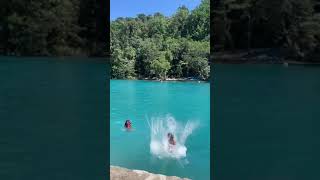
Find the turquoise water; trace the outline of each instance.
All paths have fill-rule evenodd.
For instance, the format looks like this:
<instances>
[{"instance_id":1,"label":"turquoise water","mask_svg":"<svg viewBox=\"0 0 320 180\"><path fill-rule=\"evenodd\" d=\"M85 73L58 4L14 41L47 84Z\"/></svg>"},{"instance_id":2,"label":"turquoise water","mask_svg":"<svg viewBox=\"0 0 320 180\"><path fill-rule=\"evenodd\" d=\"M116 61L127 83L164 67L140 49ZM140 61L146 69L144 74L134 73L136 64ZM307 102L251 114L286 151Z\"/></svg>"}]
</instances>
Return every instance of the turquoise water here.
<instances>
[{"instance_id":1,"label":"turquoise water","mask_svg":"<svg viewBox=\"0 0 320 180\"><path fill-rule=\"evenodd\" d=\"M110 116L110 130L111 134L110 145L110 164L133 169L145 170L150 172L183 177L186 177L197 180L210 180L210 87L209 83L178 82L131 81L125 80L111 80L110 85ZM186 157L178 159L174 158L160 158L150 153L150 145L151 135L148 120L160 118L164 118L169 114L179 123L184 124L188 122L197 122L197 126L187 139L185 145L187 149ZM131 119L134 130L129 132L123 130L123 124L126 119Z\"/></svg>"},{"instance_id":2,"label":"turquoise water","mask_svg":"<svg viewBox=\"0 0 320 180\"><path fill-rule=\"evenodd\" d=\"M246 180L319 180L320 140L320 113L319 109L320 95L320 66L294 66L284 67L281 65L244 65L215 65L214 74L214 85L211 93L214 97L213 120L214 129L213 133L214 155L213 167L214 167L213 176L215 180L241 179Z\"/></svg>"},{"instance_id":3,"label":"turquoise water","mask_svg":"<svg viewBox=\"0 0 320 180\"><path fill-rule=\"evenodd\" d=\"M70 59L65 57L65 62L55 58L26 58L0 57L0 173L0 180L41 179L49 180L66 179L82 180L95 179L105 179L108 174L106 170L108 162L108 139L106 135L108 125L107 96L107 82L108 76L107 71L108 65L103 62L96 62L97 59Z\"/></svg>"}]
</instances>

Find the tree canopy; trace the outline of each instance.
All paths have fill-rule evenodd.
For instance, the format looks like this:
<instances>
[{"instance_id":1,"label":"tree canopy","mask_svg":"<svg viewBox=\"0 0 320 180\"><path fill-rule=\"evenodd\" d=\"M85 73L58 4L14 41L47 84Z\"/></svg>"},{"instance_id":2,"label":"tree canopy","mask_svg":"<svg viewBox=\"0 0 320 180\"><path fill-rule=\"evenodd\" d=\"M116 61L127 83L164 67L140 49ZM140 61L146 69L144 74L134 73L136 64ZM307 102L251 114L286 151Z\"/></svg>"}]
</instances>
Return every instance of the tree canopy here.
<instances>
[{"instance_id":1,"label":"tree canopy","mask_svg":"<svg viewBox=\"0 0 320 180\"><path fill-rule=\"evenodd\" d=\"M210 7L209 0L203 0L200 5L191 11L184 6L178 8L174 15L170 17L166 17L160 13L156 13L152 15L139 14L135 17L121 17L111 22L111 53L112 57L111 64L112 68L111 73L113 78L129 79L134 78L153 78L164 79L169 77L178 78L192 77L206 80L209 76L209 70L210 38L209 34L210 30Z\"/></svg>"},{"instance_id":2,"label":"tree canopy","mask_svg":"<svg viewBox=\"0 0 320 180\"><path fill-rule=\"evenodd\" d=\"M102 47L98 47L100 42L104 42L104 51L106 51L107 35L102 35L101 32L106 34L107 16L101 16L100 11L97 7L97 2L93 0L46 0L48 1L35 0L31 1L27 0L13 0L9 1L0 1L0 53L3 55L28 56L59 56L90 55L102 52L96 52ZM102 22L105 22L102 28ZM104 41L100 39L105 38Z\"/></svg>"},{"instance_id":3,"label":"tree canopy","mask_svg":"<svg viewBox=\"0 0 320 180\"><path fill-rule=\"evenodd\" d=\"M301 1L295 0L229 0L217 2L212 13L214 19L212 24L214 33L213 37L214 41L215 51L240 49L263 48L281 48L286 49L290 57L304 61L320 61L319 55L320 49L320 1L316 0L305 0Z\"/></svg>"}]
</instances>

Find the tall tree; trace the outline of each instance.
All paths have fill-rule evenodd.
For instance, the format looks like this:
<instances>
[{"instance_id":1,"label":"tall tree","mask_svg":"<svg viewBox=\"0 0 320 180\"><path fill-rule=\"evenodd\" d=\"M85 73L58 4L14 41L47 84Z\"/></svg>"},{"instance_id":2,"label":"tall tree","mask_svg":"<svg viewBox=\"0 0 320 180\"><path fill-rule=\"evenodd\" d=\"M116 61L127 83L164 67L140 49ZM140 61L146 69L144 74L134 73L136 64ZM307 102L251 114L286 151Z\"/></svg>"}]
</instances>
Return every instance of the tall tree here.
<instances>
[{"instance_id":1,"label":"tall tree","mask_svg":"<svg viewBox=\"0 0 320 180\"><path fill-rule=\"evenodd\" d=\"M188 32L191 37L196 40L201 40L207 38L209 41L210 23L210 0L202 0L202 3L194 10L193 10L188 18Z\"/></svg>"},{"instance_id":2,"label":"tall tree","mask_svg":"<svg viewBox=\"0 0 320 180\"><path fill-rule=\"evenodd\" d=\"M169 36L171 36L175 38L184 37L188 36L187 35L187 31L186 26L187 20L189 16L189 11L187 7L185 6L181 6L183 7L179 7L176 13L170 20L168 30Z\"/></svg>"}]
</instances>

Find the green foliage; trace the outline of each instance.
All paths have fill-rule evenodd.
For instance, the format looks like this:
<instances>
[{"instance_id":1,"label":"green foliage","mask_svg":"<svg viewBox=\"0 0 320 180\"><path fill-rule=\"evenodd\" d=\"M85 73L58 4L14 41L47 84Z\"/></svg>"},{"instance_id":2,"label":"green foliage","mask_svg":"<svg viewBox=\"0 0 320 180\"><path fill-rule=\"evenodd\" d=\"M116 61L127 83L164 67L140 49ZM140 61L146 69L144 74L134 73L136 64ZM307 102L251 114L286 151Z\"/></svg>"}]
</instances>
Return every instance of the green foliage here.
<instances>
[{"instance_id":1,"label":"green foliage","mask_svg":"<svg viewBox=\"0 0 320 180\"><path fill-rule=\"evenodd\" d=\"M188 18L188 22L187 26L188 26L189 35L195 40L201 40L206 38L209 39L210 27L210 4L209 0L203 0L200 6L194 10Z\"/></svg>"},{"instance_id":2,"label":"green foliage","mask_svg":"<svg viewBox=\"0 0 320 180\"><path fill-rule=\"evenodd\" d=\"M13 0L9 1L1 2L0 7L0 51L3 55L30 56L57 56L80 55L90 55L94 51L96 27L95 28L96 18L96 14L90 14L87 12L94 12L96 2L92 0L52 0L42 1L36 0L32 1L22 0Z\"/></svg>"},{"instance_id":3,"label":"green foliage","mask_svg":"<svg viewBox=\"0 0 320 180\"><path fill-rule=\"evenodd\" d=\"M290 58L293 58L303 60L320 60L318 56L320 47L319 30L320 25L319 14L315 8L318 2L317 0L306 0L302 1L294 0L227 0L229 1L224 1L217 7L214 15L218 17L213 22L215 34L214 39L217 39L215 46L217 49L224 50L259 48L284 48L288 50ZM224 19L224 23L220 23L219 19Z\"/></svg>"},{"instance_id":4,"label":"green foliage","mask_svg":"<svg viewBox=\"0 0 320 180\"><path fill-rule=\"evenodd\" d=\"M188 42L188 46L187 49L182 56L182 60L186 66L186 68L188 76L191 76L196 77L200 79L207 79L209 76L209 68L208 59L210 55L209 42L204 42L190 41L192 42Z\"/></svg>"},{"instance_id":5,"label":"green foliage","mask_svg":"<svg viewBox=\"0 0 320 180\"><path fill-rule=\"evenodd\" d=\"M168 32L171 36L177 38L182 37L186 37L187 33L187 30L185 26L187 25L187 21L189 16L189 10L184 6L183 6L179 8L178 9L175 15L172 17L171 18L169 22L170 26L169 24Z\"/></svg>"},{"instance_id":6,"label":"green foliage","mask_svg":"<svg viewBox=\"0 0 320 180\"><path fill-rule=\"evenodd\" d=\"M210 10L209 0L204 0L197 8L190 12L185 6L180 7L174 15L170 17L166 17L159 13L155 13L153 16L141 14L134 18L119 18L111 22L111 43L112 65L112 78L152 78L165 79L169 77L176 78L180 78L193 77L203 79L207 79L209 75L209 66L208 62L209 56L209 8Z\"/></svg>"},{"instance_id":7,"label":"green foliage","mask_svg":"<svg viewBox=\"0 0 320 180\"><path fill-rule=\"evenodd\" d=\"M157 77L157 78L164 79L167 77L167 74L170 68L170 63L168 59L169 56L167 56L166 52L160 52L156 58L152 62L151 60L150 66L150 70L151 74Z\"/></svg>"},{"instance_id":8,"label":"green foliage","mask_svg":"<svg viewBox=\"0 0 320 180\"><path fill-rule=\"evenodd\" d=\"M132 79L135 77L134 66L134 61L132 60L135 56L135 53L132 48L128 47L129 48L126 48L125 52L120 49L116 49L114 52L114 56L117 57L112 59L113 60L117 59L116 61L112 61L112 69L111 73L115 76L121 78L125 78Z\"/></svg>"}]
</instances>

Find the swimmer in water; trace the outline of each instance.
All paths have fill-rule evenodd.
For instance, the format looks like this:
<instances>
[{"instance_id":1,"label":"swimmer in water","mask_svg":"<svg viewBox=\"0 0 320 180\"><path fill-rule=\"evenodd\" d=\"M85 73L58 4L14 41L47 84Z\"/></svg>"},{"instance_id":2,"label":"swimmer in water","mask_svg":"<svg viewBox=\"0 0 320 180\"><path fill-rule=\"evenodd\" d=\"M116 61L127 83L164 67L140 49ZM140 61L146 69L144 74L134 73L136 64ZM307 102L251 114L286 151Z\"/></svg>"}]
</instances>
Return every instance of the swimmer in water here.
<instances>
[{"instance_id":1,"label":"swimmer in water","mask_svg":"<svg viewBox=\"0 0 320 180\"><path fill-rule=\"evenodd\" d=\"M126 129L131 129L131 121L130 120L126 120L124 126Z\"/></svg>"},{"instance_id":2,"label":"swimmer in water","mask_svg":"<svg viewBox=\"0 0 320 180\"><path fill-rule=\"evenodd\" d=\"M174 137L172 133L168 133L167 135L168 137L169 144L173 145L177 144L176 143L174 139Z\"/></svg>"}]
</instances>

